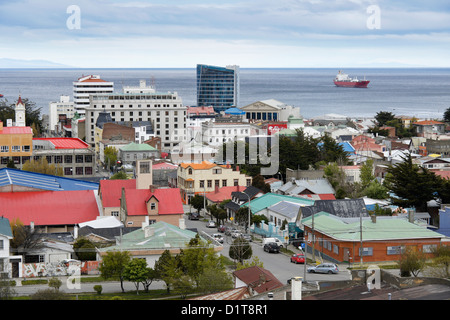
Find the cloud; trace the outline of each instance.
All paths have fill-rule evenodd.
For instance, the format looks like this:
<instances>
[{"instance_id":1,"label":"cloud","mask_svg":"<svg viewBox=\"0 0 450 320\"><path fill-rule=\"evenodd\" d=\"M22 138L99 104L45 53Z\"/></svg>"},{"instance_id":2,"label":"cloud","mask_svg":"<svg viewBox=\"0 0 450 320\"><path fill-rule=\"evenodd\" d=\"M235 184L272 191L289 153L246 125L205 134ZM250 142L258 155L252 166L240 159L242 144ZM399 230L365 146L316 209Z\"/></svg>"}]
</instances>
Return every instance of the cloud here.
<instances>
[{"instance_id":1,"label":"cloud","mask_svg":"<svg viewBox=\"0 0 450 320\"><path fill-rule=\"evenodd\" d=\"M19 56L25 59L47 59L51 56L57 62L73 65L90 66L96 63L103 65L108 61L110 67L132 63L128 57L134 57L132 64L149 65L145 57L158 55L158 59L177 65L191 66L195 56L218 61L217 57L233 57L241 61L272 65L281 64L277 59L277 50L301 55L303 61L316 61L315 56L326 56L316 53L328 50L348 52L347 48L357 49L361 53L367 55L382 54L396 55L400 48L417 48L420 52L423 42L430 46L430 59L444 50L448 50L448 36L450 32L450 12L447 2L438 0L425 3L417 0L398 2L383 0L283 0L279 1L267 0L195 0L190 2L167 0L137 1L115 0L24 0L16 2L0 2L0 39L3 45L0 55L6 58ZM66 12L67 7L75 3L79 6L81 13L81 30L69 30L65 24L70 15ZM369 5L377 5L380 9L381 29L373 30L367 29L368 9ZM328 59L338 62L333 56L329 54ZM22 50L26 43L28 50ZM416 56L413 50L409 55Z\"/></svg>"}]
</instances>

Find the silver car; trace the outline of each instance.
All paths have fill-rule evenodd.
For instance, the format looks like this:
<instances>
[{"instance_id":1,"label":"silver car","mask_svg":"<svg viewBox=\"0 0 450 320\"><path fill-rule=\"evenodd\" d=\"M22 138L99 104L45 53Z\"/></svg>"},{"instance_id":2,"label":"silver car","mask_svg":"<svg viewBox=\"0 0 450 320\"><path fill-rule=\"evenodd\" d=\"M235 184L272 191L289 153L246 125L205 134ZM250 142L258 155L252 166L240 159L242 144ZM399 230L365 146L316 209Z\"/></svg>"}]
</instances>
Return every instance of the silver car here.
<instances>
[{"instance_id":1,"label":"silver car","mask_svg":"<svg viewBox=\"0 0 450 320\"><path fill-rule=\"evenodd\" d=\"M308 273L318 273L337 274L339 271L338 267L336 264L330 263L321 263L323 264L318 264L320 265L310 267L307 269Z\"/></svg>"}]
</instances>

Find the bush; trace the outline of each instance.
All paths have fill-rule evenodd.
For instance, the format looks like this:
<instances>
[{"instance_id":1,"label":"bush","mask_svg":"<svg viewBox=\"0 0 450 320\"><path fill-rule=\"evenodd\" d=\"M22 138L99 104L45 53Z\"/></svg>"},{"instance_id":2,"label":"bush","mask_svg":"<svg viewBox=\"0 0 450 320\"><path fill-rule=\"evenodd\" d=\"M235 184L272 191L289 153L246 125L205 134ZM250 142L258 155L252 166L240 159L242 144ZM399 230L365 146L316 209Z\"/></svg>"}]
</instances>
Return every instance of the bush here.
<instances>
[{"instance_id":1,"label":"bush","mask_svg":"<svg viewBox=\"0 0 450 320\"><path fill-rule=\"evenodd\" d=\"M102 292L102 286L100 285L95 285L93 288L97 293L98 294L100 295Z\"/></svg>"},{"instance_id":2,"label":"bush","mask_svg":"<svg viewBox=\"0 0 450 320\"><path fill-rule=\"evenodd\" d=\"M47 288L49 289L39 290L37 292L30 296L31 300L65 300L67 299L67 295L57 290L51 289L53 288Z\"/></svg>"},{"instance_id":3,"label":"bush","mask_svg":"<svg viewBox=\"0 0 450 320\"><path fill-rule=\"evenodd\" d=\"M48 282L48 286L51 288L56 289L54 290L58 291L62 284L62 281L59 279L55 277L51 278Z\"/></svg>"}]
</instances>

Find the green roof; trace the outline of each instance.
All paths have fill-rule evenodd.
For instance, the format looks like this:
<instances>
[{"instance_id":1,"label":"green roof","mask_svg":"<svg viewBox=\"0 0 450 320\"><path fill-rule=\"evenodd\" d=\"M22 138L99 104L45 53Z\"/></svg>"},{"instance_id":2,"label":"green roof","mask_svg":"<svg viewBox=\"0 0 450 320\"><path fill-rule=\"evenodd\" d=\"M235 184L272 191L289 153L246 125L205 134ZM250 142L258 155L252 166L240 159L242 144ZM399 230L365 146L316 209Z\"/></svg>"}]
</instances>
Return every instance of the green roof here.
<instances>
[{"instance_id":1,"label":"green roof","mask_svg":"<svg viewBox=\"0 0 450 320\"><path fill-rule=\"evenodd\" d=\"M314 215L314 229L319 232L337 240L346 241L361 241L360 233L362 224L362 235L363 241L392 240L434 238L443 238L444 236L436 232L429 230L424 227L411 223L404 218L392 217L377 217L376 222L372 222L371 218L363 218L361 223L359 218L345 219L340 218L325 212L320 212ZM302 220L302 224L312 229L312 215Z\"/></svg>"},{"instance_id":2,"label":"green roof","mask_svg":"<svg viewBox=\"0 0 450 320\"><path fill-rule=\"evenodd\" d=\"M148 144L142 143L144 144L138 144L133 142L120 148L123 151L155 151L158 150Z\"/></svg>"},{"instance_id":3,"label":"green roof","mask_svg":"<svg viewBox=\"0 0 450 320\"><path fill-rule=\"evenodd\" d=\"M162 221L149 225L154 231L153 235L145 237L145 233L142 228L124 235L122 237L120 245L117 245L100 249L98 250L105 252L115 250L127 250L131 251L136 250L170 249L187 248L187 245L191 239L195 237L197 233L189 230L183 229L168 223Z\"/></svg>"},{"instance_id":4,"label":"green roof","mask_svg":"<svg viewBox=\"0 0 450 320\"><path fill-rule=\"evenodd\" d=\"M267 193L259 197L254 199L250 201L250 208L253 214L255 214L260 211L264 209L282 201L287 201L297 203L306 206L310 206L314 205L314 200L306 199L295 197L278 194L272 193ZM247 202L241 206L242 207L247 207Z\"/></svg>"}]
</instances>

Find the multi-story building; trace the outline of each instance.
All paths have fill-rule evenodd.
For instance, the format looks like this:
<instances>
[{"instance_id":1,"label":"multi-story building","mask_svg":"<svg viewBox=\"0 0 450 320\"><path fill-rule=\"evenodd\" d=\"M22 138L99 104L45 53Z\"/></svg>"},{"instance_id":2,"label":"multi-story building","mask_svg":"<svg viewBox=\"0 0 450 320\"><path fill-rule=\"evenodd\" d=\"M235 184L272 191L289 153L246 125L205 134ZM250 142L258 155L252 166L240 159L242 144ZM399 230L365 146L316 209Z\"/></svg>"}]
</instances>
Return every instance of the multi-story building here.
<instances>
[{"instance_id":1,"label":"multi-story building","mask_svg":"<svg viewBox=\"0 0 450 320\"><path fill-rule=\"evenodd\" d=\"M57 167L62 167L64 177L76 178L93 177L95 170L95 152L91 149L87 143L77 138L33 138L33 159L36 160L46 157L48 163L53 164Z\"/></svg>"},{"instance_id":2,"label":"multi-story building","mask_svg":"<svg viewBox=\"0 0 450 320\"><path fill-rule=\"evenodd\" d=\"M198 194L202 195L214 191L219 188L229 186L250 186L252 182L252 177L241 173L238 168L234 169L229 165L220 165L206 161L201 162L203 163L181 163L178 168L177 177L177 185L180 190L183 203L187 204L190 203L190 198Z\"/></svg>"},{"instance_id":3,"label":"multi-story building","mask_svg":"<svg viewBox=\"0 0 450 320\"><path fill-rule=\"evenodd\" d=\"M73 88L74 108L77 113L81 115L85 115L85 110L89 105L90 101L89 96L93 94L106 94L114 92L114 83L101 79L99 75L90 75L79 78L77 82L73 82Z\"/></svg>"},{"instance_id":4,"label":"multi-story building","mask_svg":"<svg viewBox=\"0 0 450 320\"><path fill-rule=\"evenodd\" d=\"M181 142L186 140L186 107L183 106L182 100L177 93L168 92L162 93L154 91L155 92L133 93L95 94L90 96L90 105L86 109L86 140L93 148L95 145L95 125L100 112L109 112L113 121L118 123L122 122L150 121L155 135L161 137L161 151L170 152L172 147Z\"/></svg>"},{"instance_id":5,"label":"multi-story building","mask_svg":"<svg viewBox=\"0 0 450 320\"><path fill-rule=\"evenodd\" d=\"M245 111L245 117L249 122L272 121L288 121L289 117L292 116L295 118L300 118L300 108L291 106L277 100L273 99L267 99L269 100L258 101L248 105L241 108L241 110Z\"/></svg>"},{"instance_id":6,"label":"multi-story building","mask_svg":"<svg viewBox=\"0 0 450 320\"><path fill-rule=\"evenodd\" d=\"M22 127L12 126L4 127L2 122L0 120L0 166L5 167L11 159L17 167L21 167L21 166L25 161L29 160L32 154L33 150L33 133L31 127L23 126Z\"/></svg>"},{"instance_id":7,"label":"multi-story building","mask_svg":"<svg viewBox=\"0 0 450 320\"><path fill-rule=\"evenodd\" d=\"M202 124L202 142L210 146L217 147L221 146L225 143L236 141L244 141L247 137L260 135L268 133L267 131L253 124L245 122L224 122L216 120L215 122L206 122Z\"/></svg>"},{"instance_id":8,"label":"multi-story building","mask_svg":"<svg viewBox=\"0 0 450 320\"><path fill-rule=\"evenodd\" d=\"M197 106L213 106L216 112L224 111L233 106L238 106L239 102L240 87L239 74L239 66L233 66L219 67L199 64L197 67Z\"/></svg>"},{"instance_id":9,"label":"multi-story building","mask_svg":"<svg viewBox=\"0 0 450 320\"><path fill-rule=\"evenodd\" d=\"M49 128L50 132L58 133L62 131L59 124L62 123L66 124L66 121L74 117L74 105L73 101L70 101L70 97L65 95L61 95L59 102L49 102Z\"/></svg>"}]
</instances>

